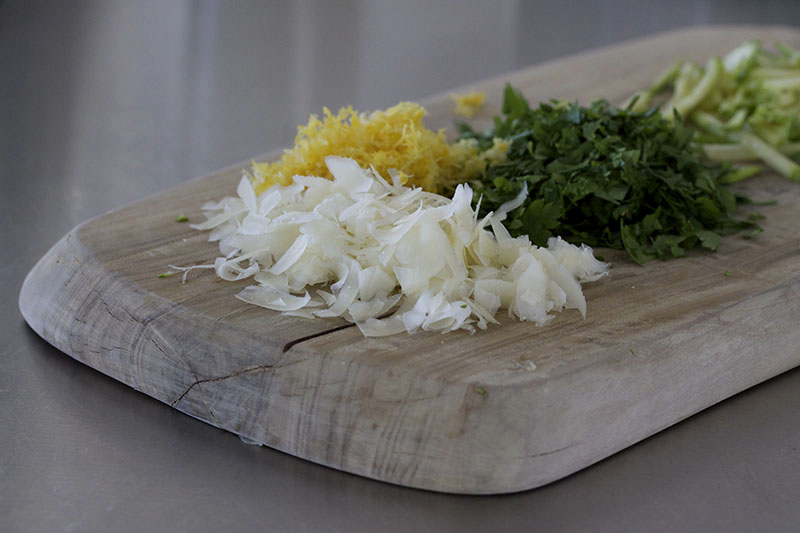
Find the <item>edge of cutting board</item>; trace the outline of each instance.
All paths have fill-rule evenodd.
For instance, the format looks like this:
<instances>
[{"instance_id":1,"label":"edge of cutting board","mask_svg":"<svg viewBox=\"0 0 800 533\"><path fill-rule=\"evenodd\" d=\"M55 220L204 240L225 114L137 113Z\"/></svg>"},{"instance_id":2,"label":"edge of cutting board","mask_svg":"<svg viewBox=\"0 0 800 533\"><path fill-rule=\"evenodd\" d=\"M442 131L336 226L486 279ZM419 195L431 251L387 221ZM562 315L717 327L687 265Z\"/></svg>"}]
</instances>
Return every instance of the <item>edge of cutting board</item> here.
<instances>
[{"instance_id":1,"label":"edge of cutting board","mask_svg":"<svg viewBox=\"0 0 800 533\"><path fill-rule=\"evenodd\" d=\"M379 480L438 491L475 494L505 493L533 488L569 475L736 393L800 364L800 244L796 230L800 199L797 185L766 175L747 184L755 195L767 192L779 201L767 209L766 232L753 241L727 237L718 254L696 254L686 259L637 267L612 250L602 252L617 265L606 280L584 286L590 311L585 321L574 311L559 314L546 328L509 321L473 336L463 332L368 339L342 321L294 319L243 304L233 297L246 283L217 282L212 275L193 273L185 285L178 278L156 279L168 264L197 264L212 260L217 250L203 235L173 221L176 211L198 218L201 204L233 192L241 164L85 222L66 234L30 271L21 289L19 307L27 323L45 340L76 359L191 416L298 457ZM469 86L487 91L487 108L477 119L486 120L499 106L499 89L507 79L524 89L532 100L549 98L556 89L561 97L588 99L603 96L617 102L644 84L680 52L700 61L754 35L800 44L800 31L785 28L725 27L681 30L556 61ZM446 94L427 100L430 127L445 127L453 118ZM527 361L535 361L536 371L524 371Z\"/></svg>"}]
</instances>

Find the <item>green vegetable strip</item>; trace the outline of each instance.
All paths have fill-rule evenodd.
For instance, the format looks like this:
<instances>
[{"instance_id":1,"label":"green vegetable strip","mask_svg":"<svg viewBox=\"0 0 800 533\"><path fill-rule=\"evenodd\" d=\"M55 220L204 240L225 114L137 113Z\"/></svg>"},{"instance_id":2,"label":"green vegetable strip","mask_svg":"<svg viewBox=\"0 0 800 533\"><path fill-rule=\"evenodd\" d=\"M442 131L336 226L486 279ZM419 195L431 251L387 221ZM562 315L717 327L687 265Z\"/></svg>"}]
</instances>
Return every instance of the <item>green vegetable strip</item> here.
<instances>
[{"instance_id":1,"label":"green vegetable strip","mask_svg":"<svg viewBox=\"0 0 800 533\"><path fill-rule=\"evenodd\" d=\"M751 71L751 75L755 78L777 78L800 77L800 70L796 69L779 68L759 67L760 68L755 68Z\"/></svg>"},{"instance_id":2,"label":"green vegetable strip","mask_svg":"<svg viewBox=\"0 0 800 533\"><path fill-rule=\"evenodd\" d=\"M777 78L769 79L762 81L762 87L766 89L777 90L781 90L796 89L800 88L800 77L796 76L795 77Z\"/></svg>"},{"instance_id":3,"label":"green vegetable strip","mask_svg":"<svg viewBox=\"0 0 800 533\"><path fill-rule=\"evenodd\" d=\"M683 64L675 80L673 92L672 96L668 103L663 107L672 111L675 103L686 96L696 84L701 75L700 68L692 62L688 62Z\"/></svg>"},{"instance_id":4,"label":"green vegetable strip","mask_svg":"<svg viewBox=\"0 0 800 533\"><path fill-rule=\"evenodd\" d=\"M800 166L787 157L782 154L756 135L749 132L742 131L736 134L736 139L748 148L767 164L782 175L794 181L800 181Z\"/></svg>"},{"instance_id":5,"label":"green vegetable strip","mask_svg":"<svg viewBox=\"0 0 800 533\"><path fill-rule=\"evenodd\" d=\"M679 74L683 62L677 59L673 64L657 76L654 82L648 89L638 92L625 103L622 107L626 108L630 106L631 110L639 112L645 112L650 106L654 97L665 90L672 84Z\"/></svg>"},{"instance_id":6,"label":"green vegetable strip","mask_svg":"<svg viewBox=\"0 0 800 533\"><path fill-rule=\"evenodd\" d=\"M800 51L794 49L790 47L779 41L776 41L775 45L777 50L782 54L782 58L785 66L792 67L800 67Z\"/></svg>"},{"instance_id":7,"label":"green vegetable strip","mask_svg":"<svg viewBox=\"0 0 800 533\"><path fill-rule=\"evenodd\" d=\"M712 144L703 144L702 148L709 160L721 162L728 161L734 162L758 159L758 155L749 147L739 143L719 144ZM794 155L800 153L800 143L791 143L782 146L777 150L782 154L788 156Z\"/></svg>"},{"instance_id":8,"label":"green vegetable strip","mask_svg":"<svg viewBox=\"0 0 800 533\"><path fill-rule=\"evenodd\" d=\"M724 123L724 128L728 130L741 129L744 125L747 118L747 113L745 109L740 109L736 111L726 123Z\"/></svg>"},{"instance_id":9,"label":"green vegetable strip","mask_svg":"<svg viewBox=\"0 0 800 533\"><path fill-rule=\"evenodd\" d=\"M717 58L712 58L706 66L705 72L699 81L685 97L679 99L672 107L682 116L686 115L700 104L711 92L719 81L723 68L721 59ZM673 109L664 109L664 115L666 119L671 119L673 115Z\"/></svg>"},{"instance_id":10,"label":"green vegetable strip","mask_svg":"<svg viewBox=\"0 0 800 533\"><path fill-rule=\"evenodd\" d=\"M726 184L730 184L745 180L760 172L763 169L759 166L751 165L753 166L744 166L735 168L729 173L720 179L720 183Z\"/></svg>"},{"instance_id":11,"label":"green vegetable strip","mask_svg":"<svg viewBox=\"0 0 800 533\"><path fill-rule=\"evenodd\" d=\"M700 126L706 131L723 139L728 140L730 136L725 124L724 124L711 114L701 111L697 111L690 116L696 124Z\"/></svg>"}]
</instances>

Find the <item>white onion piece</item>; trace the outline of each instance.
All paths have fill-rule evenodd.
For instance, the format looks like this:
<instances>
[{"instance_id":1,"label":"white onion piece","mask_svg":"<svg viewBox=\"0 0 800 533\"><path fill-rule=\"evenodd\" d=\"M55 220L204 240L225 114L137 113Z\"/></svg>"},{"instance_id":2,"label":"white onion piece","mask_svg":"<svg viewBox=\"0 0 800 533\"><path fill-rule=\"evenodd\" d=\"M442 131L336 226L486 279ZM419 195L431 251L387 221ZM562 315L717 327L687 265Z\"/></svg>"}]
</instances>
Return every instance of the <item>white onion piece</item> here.
<instances>
[{"instance_id":1,"label":"white onion piece","mask_svg":"<svg viewBox=\"0 0 800 533\"><path fill-rule=\"evenodd\" d=\"M278 261L269 269L270 273L275 274L282 274L298 261L307 248L310 240L309 235L300 235Z\"/></svg>"},{"instance_id":2,"label":"white onion piece","mask_svg":"<svg viewBox=\"0 0 800 533\"><path fill-rule=\"evenodd\" d=\"M259 271L259 264L255 261L251 261L247 267L242 268L238 263L246 258L240 257L232 259L227 259L220 257L215 260L215 269L218 276L227 281L238 281L254 275Z\"/></svg>"},{"instance_id":3,"label":"white onion piece","mask_svg":"<svg viewBox=\"0 0 800 533\"><path fill-rule=\"evenodd\" d=\"M580 282L586 282L595 281L607 274L607 269L602 269L603 263L599 261L594 257L592 248L584 244L579 247L570 244L559 237L551 237L547 243L547 249L550 250L557 262L566 268L568 272Z\"/></svg>"},{"instance_id":4,"label":"white onion piece","mask_svg":"<svg viewBox=\"0 0 800 533\"><path fill-rule=\"evenodd\" d=\"M237 193L244 203L245 206L250 213L257 213L256 197L255 192L251 183L247 177L243 176L237 188Z\"/></svg>"},{"instance_id":5,"label":"white onion piece","mask_svg":"<svg viewBox=\"0 0 800 533\"><path fill-rule=\"evenodd\" d=\"M311 300L311 296L307 293L302 297L295 296L288 293L282 292L269 286L263 286L254 285L246 287L235 296L245 302L278 311L296 311L301 309L307 305Z\"/></svg>"},{"instance_id":6,"label":"white onion piece","mask_svg":"<svg viewBox=\"0 0 800 533\"><path fill-rule=\"evenodd\" d=\"M224 256L216 259L214 267L220 278L233 281L252 277L257 284L245 288L237 297L243 301L297 317L341 317L357 324L364 336L385 336L402 332L486 329L501 309L507 309L510 316L543 325L553 318L552 312L575 307L585 316L586 306L579 282L596 280L607 273L609 266L595 259L589 246L576 247L556 237L550 240L546 249L533 246L526 236L513 238L501 223L507 213L523 204L526 188L515 199L502 205L496 214L479 220L471 205L472 189L459 184L452 199L400 185L399 174L390 170L391 183L347 158L329 157L325 160L334 180L298 175L290 186L275 185L257 197L249 181L243 178L237 189L239 197L204 205L207 220L193 228L210 229Z\"/></svg>"},{"instance_id":7,"label":"white onion piece","mask_svg":"<svg viewBox=\"0 0 800 533\"><path fill-rule=\"evenodd\" d=\"M393 316L386 319L382 319L369 318L362 322L356 323L363 335L367 337L374 337L389 336L407 331L401 317L397 316Z\"/></svg>"},{"instance_id":8,"label":"white onion piece","mask_svg":"<svg viewBox=\"0 0 800 533\"><path fill-rule=\"evenodd\" d=\"M498 221L504 221L508 213L520 207L528 196L528 191L527 182L523 182L523 187L522 189L515 198L504 203L497 209L495 216Z\"/></svg>"},{"instance_id":9,"label":"white onion piece","mask_svg":"<svg viewBox=\"0 0 800 533\"><path fill-rule=\"evenodd\" d=\"M218 227L222 224L239 216L247 210L243 205L236 209L231 209L215 215L215 216L207 218L207 220L198 224L190 224L190 227L197 230L205 230ZM212 210L206 210L207 213Z\"/></svg>"}]
</instances>

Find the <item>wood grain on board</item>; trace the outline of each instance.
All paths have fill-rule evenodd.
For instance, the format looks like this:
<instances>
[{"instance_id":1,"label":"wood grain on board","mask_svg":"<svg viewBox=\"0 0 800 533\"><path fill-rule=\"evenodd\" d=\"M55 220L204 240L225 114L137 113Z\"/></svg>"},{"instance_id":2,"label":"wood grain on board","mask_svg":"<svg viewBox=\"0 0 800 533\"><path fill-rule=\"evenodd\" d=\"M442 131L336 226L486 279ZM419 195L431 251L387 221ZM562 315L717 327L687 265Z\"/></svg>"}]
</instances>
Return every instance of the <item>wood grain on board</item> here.
<instances>
[{"instance_id":1,"label":"wood grain on board","mask_svg":"<svg viewBox=\"0 0 800 533\"><path fill-rule=\"evenodd\" d=\"M727 236L716 253L696 253L685 259L636 266L617 251L601 251L615 266L608 278L584 286L589 311L585 321L576 310L562 313L545 327L504 319L484 332L423 333L368 340L342 320L293 318L242 303L233 296L250 282L220 282L212 272L193 272L184 285L179 277L156 278L171 265L211 263L219 252L205 234L173 221L178 212L200 221L202 204L233 193L246 162L81 224L59 241L31 271L20 294L20 308L29 325L52 345L86 364L192 416L245 437L312 461L379 480L440 491L477 494L511 492L536 487L573 473L738 392L800 364L800 238L799 234L800 186L770 175L759 176L743 186L755 199L775 199L778 203L758 209L767 216L764 232L753 240ZM703 61L750 38L800 45L800 31L785 28L733 27L687 29L560 60L471 85L487 93L487 107L476 120L479 124L498 111L503 83L510 80L534 102L559 97L587 102L599 96L619 103L678 57ZM446 94L428 100L428 127L449 127L453 119L453 106Z\"/></svg>"}]
</instances>

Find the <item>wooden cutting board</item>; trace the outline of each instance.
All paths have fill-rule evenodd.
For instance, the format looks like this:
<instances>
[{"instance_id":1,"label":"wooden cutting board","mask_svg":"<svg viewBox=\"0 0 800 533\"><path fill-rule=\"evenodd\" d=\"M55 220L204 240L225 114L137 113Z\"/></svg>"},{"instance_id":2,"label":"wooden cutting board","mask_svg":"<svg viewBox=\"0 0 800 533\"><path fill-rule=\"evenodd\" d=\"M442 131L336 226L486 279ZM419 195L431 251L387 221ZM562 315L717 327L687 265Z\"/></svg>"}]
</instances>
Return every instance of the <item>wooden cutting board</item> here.
<instances>
[{"instance_id":1,"label":"wooden cutting board","mask_svg":"<svg viewBox=\"0 0 800 533\"><path fill-rule=\"evenodd\" d=\"M167 266L207 263L217 256L217 246L207 242L207 235L173 221L179 212L201 221L200 205L233 193L244 163L80 224L59 241L28 274L20 296L20 310L32 328L54 346L82 362L189 415L271 447L342 470L403 485L448 492L482 494L510 492L536 487L573 473L734 394L800 364L800 186L774 176L760 176L745 186L756 199L777 199L777 204L763 208L765 232L753 240L725 237L718 253L697 253L686 259L636 266L618 252L600 251L616 265L608 278L585 286L589 314L585 320L575 311L561 313L546 327L506 320L482 333L418 334L366 340L355 327L334 319L303 320L250 306L233 297L249 282L221 282L210 272L192 274L186 285L177 277L158 279ZM560 60L470 86L487 92L488 107L478 119L485 120L498 111L502 85L507 79L523 90L532 102L557 97L587 102L599 96L619 103L679 56L701 62L750 38L800 45L800 32L783 27L692 28ZM451 126L453 107L446 94L427 100L429 128Z\"/></svg>"}]
</instances>

